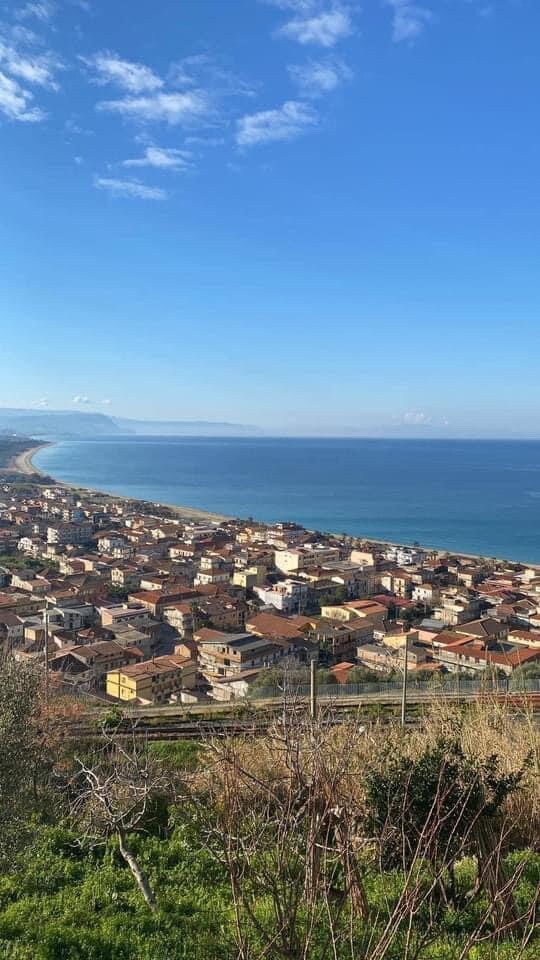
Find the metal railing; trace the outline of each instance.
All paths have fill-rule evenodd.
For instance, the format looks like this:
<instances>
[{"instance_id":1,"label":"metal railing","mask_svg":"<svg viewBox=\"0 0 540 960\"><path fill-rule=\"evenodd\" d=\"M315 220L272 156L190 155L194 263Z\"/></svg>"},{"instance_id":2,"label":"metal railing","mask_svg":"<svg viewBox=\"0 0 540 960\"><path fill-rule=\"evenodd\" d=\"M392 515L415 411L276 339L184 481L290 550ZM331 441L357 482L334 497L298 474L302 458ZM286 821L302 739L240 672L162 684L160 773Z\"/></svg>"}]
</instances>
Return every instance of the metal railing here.
<instances>
[{"instance_id":1,"label":"metal railing","mask_svg":"<svg viewBox=\"0 0 540 960\"><path fill-rule=\"evenodd\" d=\"M514 681L511 677L494 679L488 678L482 680L457 678L422 681L408 681L408 696L423 695L427 697L440 696L463 696L487 693L511 694L530 693L540 693L540 679L518 679ZM375 681L364 683L334 684L317 686L317 695L319 699L338 699L388 696L401 694L403 681ZM288 683L284 686L258 689L250 692L249 699L257 700L310 697L310 686Z\"/></svg>"}]
</instances>

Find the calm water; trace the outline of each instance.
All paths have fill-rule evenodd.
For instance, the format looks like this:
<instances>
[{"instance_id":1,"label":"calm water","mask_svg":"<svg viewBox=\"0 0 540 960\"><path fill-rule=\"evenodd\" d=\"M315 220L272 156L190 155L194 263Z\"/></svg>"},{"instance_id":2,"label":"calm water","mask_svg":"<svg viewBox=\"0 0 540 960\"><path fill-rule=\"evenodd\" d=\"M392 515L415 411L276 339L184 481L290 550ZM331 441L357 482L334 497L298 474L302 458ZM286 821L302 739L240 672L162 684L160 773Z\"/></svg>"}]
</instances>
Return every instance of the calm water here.
<instances>
[{"instance_id":1,"label":"calm water","mask_svg":"<svg viewBox=\"0 0 540 960\"><path fill-rule=\"evenodd\" d=\"M265 521L292 519L310 528L369 536L406 543L419 542L449 549L540 562L540 441L419 441L415 440L140 438L63 442L40 451L35 460L36 466L58 479L143 499L197 507L235 516L251 516Z\"/></svg>"}]
</instances>

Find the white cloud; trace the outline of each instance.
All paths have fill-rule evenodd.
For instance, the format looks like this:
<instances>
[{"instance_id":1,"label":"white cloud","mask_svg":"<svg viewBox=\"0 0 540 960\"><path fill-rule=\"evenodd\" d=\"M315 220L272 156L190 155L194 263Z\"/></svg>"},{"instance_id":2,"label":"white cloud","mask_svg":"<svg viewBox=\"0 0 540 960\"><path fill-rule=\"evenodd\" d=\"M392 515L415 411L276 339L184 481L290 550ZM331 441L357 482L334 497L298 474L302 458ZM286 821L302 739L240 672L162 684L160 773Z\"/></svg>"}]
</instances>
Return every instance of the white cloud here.
<instances>
[{"instance_id":1,"label":"white cloud","mask_svg":"<svg viewBox=\"0 0 540 960\"><path fill-rule=\"evenodd\" d=\"M57 6L50 0L33 0L24 5L16 14L17 19L28 19L33 17L44 22L48 21L54 14Z\"/></svg>"},{"instance_id":2,"label":"white cloud","mask_svg":"<svg viewBox=\"0 0 540 960\"><path fill-rule=\"evenodd\" d=\"M163 121L171 125L177 125L204 115L209 109L208 99L204 92L197 91L169 93L161 92L151 96L129 97L120 100L104 101L96 105L99 110L112 112L141 122L158 121Z\"/></svg>"},{"instance_id":3,"label":"white cloud","mask_svg":"<svg viewBox=\"0 0 540 960\"><path fill-rule=\"evenodd\" d=\"M315 111L309 105L296 101L287 101L281 107L244 116L237 121L237 128L236 141L241 146L250 146L269 142L290 140L300 135L310 128L316 125L318 119Z\"/></svg>"},{"instance_id":4,"label":"white cloud","mask_svg":"<svg viewBox=\"0 0 540 960\"><path fill-rule=\"evenodd\" d=\"M392 25L393 33L393 38L395 42L408 41L412 41L422 33L426 26L433 18L432 12L427 8L419 5L409 0L384 0L385 4L393 9Z\"/></svg>"},{"instance_id":5,"label":"white cloud","mask_svg":"<svg viewBox=\"0 0 540 960\"><path fill-rule=\"evenodd\" d=\"M110 405L112 401L108 398L104 399L103 399L99 402L103 405Z\"/></svg>"},{"instance_id":6,"label":"white cloud","mask_svg":"<svg viewBox=\"0 0 540 960\"><path fill-rule=\"evenodd\" d=\"M314 97L333 91L344 81L351 78L352 72L344 62L336 58L329 57L324 60L314 61L304 65L293 65L288 68L291 77L298 85L303 95Z\"/></svg>"},{"instance_id":7,"label":"white cloud","mask_svg":"<svg viewBox=\"0 0 540 960\"><path fill-rule=\"evenodd\" d=\"M292 10L295 12L309 12L321 5L322 0L263 0L266 4L287 10Z\"/></svg>"},{"instance_id":8,"label":"white cloud","mask_svg":"<svg viewBox=\"0 0 540 960\"><path fill-rule=\"evenodd\" d=\"M58 85L54 78L55 71L61 68L61 63L50 54L33 55L27 53L23 55L13 46L0 40L0 63L9 74L29 83L57 90Z\"/></svg>"},{"instance_id":9,"label":"white cloud","mask_svg":"<svg viewBox=\"0 0 540 960\"><path fill-rule=\"evenodd\" d=\"M86 405L91 403L90 399L87 396L77 395L73 398L73 403L75 404L79 404Z\"/></svg>"},{"instance_id":10,"label":"white cloud","mask_svg":"<svg viewBox=\"0 0 540 960\"><path fill-rule=\"evenodd\" d=\"M185 169L190 166L189 159L191 155L189 152L171 148L164 148L153 146L148 146L144 152L144 156L140 158L124 160L122 165L126 167L151 167L174 170Z\"/></svg>"},{"instance_id":11,"label":"white cloud","mask_svg":"<svg viewBox=\"0 0 540 960\"><path fill-rule=\"evenodd\" d=\"M148 200L162 200L166 198L167 194L165 190L157 187L151 187L134 180L124 180L116 178L110 178L96 177L94 180L94 186L98 189L106 190L116 196L123 197L130 197Z\"/></svg>"},{"instance_id":12,"label":"white cloud","mask_svg":"<svg viewBox=\"0 0 540 960\"><path fill-rule=\"evenodd\" d=\"M42 397L42 398L32 401L31 404L32 406L41 407L48 407L49 403L48 399L46 397Z\"/></svg>"},{"instance_id":13,"label":"white cloud","mask_svg":"<svg viewBox=\"0 0 540 960\"><path fill-rule=\"evenodd\" d=\"M27 122L37 122L45 119L45 113L38 107L30 105L33 98L32 93L22 87L19 83L0 71L0 112L12 120Z\"/></svg>"},{"instance_id":14,"label":"white cloud","mask_svg":"<svg viewBox=\"0 0 540 960\"><path fill-rule=\"evenodd\" d=\"M247 96L253 96L254 92L251 85L240 78L227 67L207 54L199 54L186 57L180 61L172 64L168 72L168 84L174 87L203 88L212 91L212 95L217 99L226 97Z\"/></svg>"},{"instance_id":15,"label":"white cloud","mask_svg":"<svg viewBox=\"0 0 540 960\"><path fill-rule=\"evenodd\" d=\"M432 418L423 412L417 411L412 411L404 414L401 419L401 423L409 425L428 425L432 423Z\"/></svg>"},{"instance_id":16,"label":"white cloud","mask_svg":"<svg viewBox=\"0 0 540 960\"><path fill-rule=\"evenodd\" d=\"M328 10L324 10L311 16L302 16L296 17L285 24L278 32L305 45L312 44L328 48L335 46L338 42L351 34L353 30L351 15L348 9L338 4Z\"/></svg>"},{"instance_id":17,"label":"white cloud","mask_svg":"<svg viewBox=\"0 0 540 960\"><path fill-rule=\"evenodd\" d=\"M103 51L87 58L81 57L82 61L88 66L95 71L94 81L100 85L115 84L133 94L159 90L163 85L163 81L146 65L122 59L115 52Z\"/></svg>"}]
</instances>

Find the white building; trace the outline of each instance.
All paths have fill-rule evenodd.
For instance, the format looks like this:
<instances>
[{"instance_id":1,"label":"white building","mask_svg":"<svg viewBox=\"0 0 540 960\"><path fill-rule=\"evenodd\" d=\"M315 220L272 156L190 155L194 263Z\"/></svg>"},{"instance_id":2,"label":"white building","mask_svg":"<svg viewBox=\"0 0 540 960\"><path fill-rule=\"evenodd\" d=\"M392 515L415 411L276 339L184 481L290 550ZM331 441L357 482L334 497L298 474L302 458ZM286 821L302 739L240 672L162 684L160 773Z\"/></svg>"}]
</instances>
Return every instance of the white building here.
<instances>
[{"instance_id":1,"label":"white building","mask_svg":"<svg viewBox=\"0 0 540 960\"><path fill-rule=\"evenodd\" d=\"M281 612L286 614L302 612L305 608L307 602L309 586L307 582L287 579L272 586L254 586L254 592L265 605L271 605Z\"/></svg>"},{"instance_id":2,"label":"white building","mask_svg":"<svg viewBox=\"0 0 540 960\"><path fill-rule=\"evenodd\" d=\"M327 546L322 544L309 544L296 549L282 550L275 551L274 556L274 561L277 569L287 574L299 571L308 567L321 565L331 563L340 559L340 553L339 548Z\"/></svg>"}]
</instances>

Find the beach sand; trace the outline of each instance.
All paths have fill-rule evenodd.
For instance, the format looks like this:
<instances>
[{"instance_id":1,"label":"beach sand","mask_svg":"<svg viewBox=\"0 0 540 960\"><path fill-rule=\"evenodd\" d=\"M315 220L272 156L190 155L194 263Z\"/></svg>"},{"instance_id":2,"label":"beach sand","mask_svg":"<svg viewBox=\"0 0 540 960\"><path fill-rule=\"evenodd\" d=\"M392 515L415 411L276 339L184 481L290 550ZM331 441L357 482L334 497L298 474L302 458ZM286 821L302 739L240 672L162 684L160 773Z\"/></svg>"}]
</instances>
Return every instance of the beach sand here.
<instances>
[{"instance_id":1,"label":"beach sand","mask_svg":"<svg viewBox=\"0 0 540 960\"><path fill-rule=\"evenodd\" d=\"M48 443L44 442L31 447L13 456L6 467L2 468L4 473L16 473L28 476L42 476L41 472L33 465L33 457L39 450L49 445Z\"/></svg>"}]
</instances>

